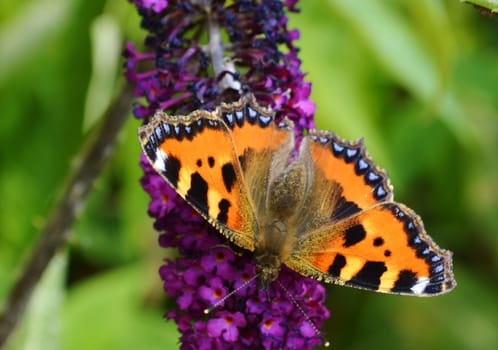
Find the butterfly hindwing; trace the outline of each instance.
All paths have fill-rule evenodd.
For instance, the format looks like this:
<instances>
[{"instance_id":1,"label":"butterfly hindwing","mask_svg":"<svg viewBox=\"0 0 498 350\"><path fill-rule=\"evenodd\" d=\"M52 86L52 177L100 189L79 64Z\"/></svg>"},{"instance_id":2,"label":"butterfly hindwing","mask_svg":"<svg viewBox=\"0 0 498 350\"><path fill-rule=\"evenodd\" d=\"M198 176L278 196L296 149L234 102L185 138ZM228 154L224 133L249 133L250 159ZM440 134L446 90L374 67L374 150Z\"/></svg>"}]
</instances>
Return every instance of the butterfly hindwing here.
<instances>
[{"instance_id":1,"label":"butterfly hindwing","mask_svg":"<svg viewBox=\"0 0 498 350\"><path fill-rule=\"evenodd\" d=\"M323 132L313 132L302 142L300 159L312 159L310 172L313 179L312 189L308 196L330 204L314 211L323 213L309 231L298 233L297 249L293 253L287 265L305 275L335 283L382 292L415 295L435 295L451 290L454 286L450 252L439 248L425 232L422 221L412 210L401 204L392 202L392 188L384 170L376 167L365 151L362 142L348 143L329 133Z\"/></svg>"},{"instance_id":2,"label":"butterfly hindwing","mask_svg":"<svg viewBox=\"0 0 498 350\"><path fill-rule=\"evenodd\" d=\"M438 247L426 233L421 220L412 210L403 205L391 202L376 205L349 218L328 224L309 235L309 239L299 256L304 259L299 262L306 266L307 273L330 282L382 292L417 295L434 295L450 291L454 286L451 262L451 253Z\"/></svg>"}]
</instances>

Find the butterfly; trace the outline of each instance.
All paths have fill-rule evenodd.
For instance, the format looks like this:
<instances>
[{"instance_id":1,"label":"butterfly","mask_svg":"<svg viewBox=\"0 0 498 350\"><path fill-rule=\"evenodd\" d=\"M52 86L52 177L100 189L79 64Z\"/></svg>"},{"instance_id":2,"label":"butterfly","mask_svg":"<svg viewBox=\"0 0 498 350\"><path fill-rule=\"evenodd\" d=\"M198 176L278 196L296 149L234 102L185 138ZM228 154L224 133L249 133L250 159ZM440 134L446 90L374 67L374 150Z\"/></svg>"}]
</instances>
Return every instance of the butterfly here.
<instances>
[{"instance_id":1,"label":"butterfly","mask_svg":"<svg viewBox=\"0 0 498 350\"><path fill-rule=\"evenodd\" d=\"M452 270L452 253L439 247L426 232L419 216L407 206L393 201L393 190L386 172L374 164L366 151L363 141L348 142L330 132L313 130L304 136L297 155L293 156L295 144L292 120L285 118L277 124L273 110L259 105L252 93L231 104L223 103L213 111L197 110L186 116L170 116L159 110L149 123L139 128L138 135L143 150L153 168L201 215L223 235L239 247L252 252L255 260L255 273L260 287L267 289L278 276L283 264L301 274L321 281L386 293L422 296L431 296L450 292L456 284Z\"/></svg>"}]
</instances>

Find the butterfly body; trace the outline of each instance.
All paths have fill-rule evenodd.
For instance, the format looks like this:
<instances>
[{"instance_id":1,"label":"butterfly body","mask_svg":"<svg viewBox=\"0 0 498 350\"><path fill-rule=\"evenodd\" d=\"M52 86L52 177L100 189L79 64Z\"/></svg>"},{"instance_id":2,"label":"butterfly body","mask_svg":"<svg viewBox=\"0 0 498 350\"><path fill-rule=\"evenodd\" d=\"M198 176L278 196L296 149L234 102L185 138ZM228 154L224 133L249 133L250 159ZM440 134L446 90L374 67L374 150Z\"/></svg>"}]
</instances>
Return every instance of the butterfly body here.
<instances>
[{"instance_id":1,"label":"butterfly body","mask_svg":"<svg viewBox=\"0 0 498 350\"><path fill-rule=\"evenodd\" d=\"M286 119L276 123L272 111L258 105L253 96L249 95L232 104L223 104L213 112L196 111L187 116L169 116L159 111L150 123L139 129L139 138L145 154L155 169L185 200L226 237L240 247L253 252L260 287L267 289L278 276L281 266L285 265L303 275L327 282L388 293L424 296L436 295L447 292L455 286L452 270L451 252L439 248L426 233L421 220L410 208L393 201L392 187L385 171L377 167L367 154L362 141L348 142L331 133L323 131L311 131L302 140L297 157L292 158L295 145L292 122Z\"/></svg>"}]
</instances>

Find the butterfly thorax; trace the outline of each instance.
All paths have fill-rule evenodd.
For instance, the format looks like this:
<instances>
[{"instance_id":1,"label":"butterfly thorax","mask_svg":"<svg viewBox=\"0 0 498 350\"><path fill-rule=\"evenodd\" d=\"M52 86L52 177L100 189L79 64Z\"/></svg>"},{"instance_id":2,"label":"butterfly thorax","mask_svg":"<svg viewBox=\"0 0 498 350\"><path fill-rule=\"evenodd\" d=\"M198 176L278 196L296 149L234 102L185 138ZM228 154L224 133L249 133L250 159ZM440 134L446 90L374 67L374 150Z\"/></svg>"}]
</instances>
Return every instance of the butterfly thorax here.
<instances>
[{"instance_id":1,"label":"butterfly thorax","mask_svg":"<svg viewBox=\"0 0 498 350\"><path fill-rule=\"evenodd\" d=\"M294 231L296 227L296 222L303 205L306 182L305 169L303 163L293 163L286 168L281 174L277 176L269 186L266 209L265 215L260 215L264 218L261 224L261 232L257 234L255 252L256 268L259 284L262 288L267 289L271 283L277 278L282 265L289 257L294 247L296 235Z\"/></svg>"}]
</instances>

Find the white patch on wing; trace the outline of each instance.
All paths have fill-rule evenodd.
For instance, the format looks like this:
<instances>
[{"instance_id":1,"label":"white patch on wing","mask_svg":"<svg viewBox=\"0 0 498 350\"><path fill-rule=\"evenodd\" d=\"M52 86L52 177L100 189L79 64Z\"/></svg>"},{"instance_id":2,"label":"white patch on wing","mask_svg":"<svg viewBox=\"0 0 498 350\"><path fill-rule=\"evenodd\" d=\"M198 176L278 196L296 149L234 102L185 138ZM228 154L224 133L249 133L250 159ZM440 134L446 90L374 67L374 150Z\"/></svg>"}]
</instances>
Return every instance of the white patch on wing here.
<instances>
[{"instance_id":1,"label":"white patch on wing","mask_svg":"<svg viewBox=\"0 0 498 350\"><path fill-rule=\"evenodd\" d=\"M154 167L157 171L164 172L166 171L166 166L165 162L167 158L167 155L159 148L157 148L156 153L156 159L154 162Z\"/></svg>"},{"instance_id":2,"label":"white patch on wing","mask_svg":"<svg viewBox=\"0 0 498 350\"><path fill-rule=\"evenodd\" d=\"M428 284L429 284L430 280L429 278L419 278L415 285L410 288L415 294L423 294L423 292Z\"/></svg>"}]
</instances>

